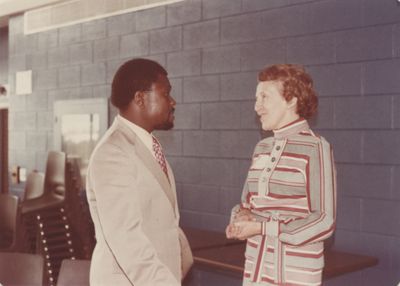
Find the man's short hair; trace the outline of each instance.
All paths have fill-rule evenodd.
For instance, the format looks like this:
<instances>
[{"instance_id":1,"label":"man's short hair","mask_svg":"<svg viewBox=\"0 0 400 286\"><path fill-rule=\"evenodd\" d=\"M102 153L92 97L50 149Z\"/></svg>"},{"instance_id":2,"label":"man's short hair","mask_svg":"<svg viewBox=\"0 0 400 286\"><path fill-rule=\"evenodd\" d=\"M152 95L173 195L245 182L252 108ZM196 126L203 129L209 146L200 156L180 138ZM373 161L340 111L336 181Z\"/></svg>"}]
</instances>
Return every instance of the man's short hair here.
<instances>
[{"instance_id":1,"label":"man's short hair","mask_svg":"<svg viewBox=\"0 0 400 286\"><path fill-rule=\"evenodd\" d=\"M120 66L113 78L111 96L111 103L120 110L124 110L129 104L134 97L135 93L139 91L146 91L150 90L153 83L157 81L159 75L167 75L167 71L158 63L152 60L140 58L136 58L126 62Z\"/></svg>"}]
</instances>

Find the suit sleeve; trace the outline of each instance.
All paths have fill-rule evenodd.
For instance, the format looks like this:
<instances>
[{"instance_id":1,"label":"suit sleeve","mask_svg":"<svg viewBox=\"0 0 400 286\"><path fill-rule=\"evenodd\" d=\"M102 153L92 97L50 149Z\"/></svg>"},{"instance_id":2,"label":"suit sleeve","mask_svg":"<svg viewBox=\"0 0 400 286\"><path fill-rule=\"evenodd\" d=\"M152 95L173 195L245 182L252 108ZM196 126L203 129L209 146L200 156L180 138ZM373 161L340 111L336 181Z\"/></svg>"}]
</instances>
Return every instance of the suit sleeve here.
<instances>
[{"instance_id":1,"label":"suit sleeve","mask_svg":"<svg viewBox=\"0 0 400 286\"><path fill-rule=\"evenodd\" d=\"M107 244L120 268L133 285L150 286L176 286L181 285L166 265L162 263L158 257L155 249L150 241L142 229L142 216L141 209L139 205L139 194L142 190L138 184L138 175L136 167L133 160L129 159L130 154L126 154L116 146L110 145L104 146L93 156L89 173L91 186L94 191L97 203L97 210L101 228Z\"/></svg>"},{"instance_id":2,"label":"suit sleeve","mask_svg":"<svg viewBox=\"0 0 400 286\"><path fill-rule=\"evenodd\" d=\"M294 245L298 245L322 241L331 236L335 228L336 212L336 174L332 149L328 142L321 138L321 140L311 152L306 172L307 174L307 194L310 211L309 215L305 218L292 221L286 224L280 222L280 231L279 238L282 242Z\"/></svg>"}]
</instances>

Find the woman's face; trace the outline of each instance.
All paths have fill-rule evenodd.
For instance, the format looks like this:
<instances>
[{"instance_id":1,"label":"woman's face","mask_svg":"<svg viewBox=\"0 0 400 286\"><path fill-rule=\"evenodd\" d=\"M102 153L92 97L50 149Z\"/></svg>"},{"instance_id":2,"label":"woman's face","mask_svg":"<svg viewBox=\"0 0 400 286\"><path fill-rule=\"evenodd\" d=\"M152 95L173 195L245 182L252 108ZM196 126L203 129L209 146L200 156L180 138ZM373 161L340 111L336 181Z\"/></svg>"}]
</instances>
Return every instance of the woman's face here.
<instances>
[{"instance_id":1,"label":"woman's face","mask_svg":"<svg viewBox=\"0 0 400 286\"><path fill-rule=\"evenodd\" d=\"M267 131L272 130L278 129L288 124L292 121L292 117L290 117L290 111L292 107L285 99L282 95L283 86L281 82L277 81L262 81L257 84L255 110L259 117L262 125L262 129Z\"/></svg>"}]
</instances>

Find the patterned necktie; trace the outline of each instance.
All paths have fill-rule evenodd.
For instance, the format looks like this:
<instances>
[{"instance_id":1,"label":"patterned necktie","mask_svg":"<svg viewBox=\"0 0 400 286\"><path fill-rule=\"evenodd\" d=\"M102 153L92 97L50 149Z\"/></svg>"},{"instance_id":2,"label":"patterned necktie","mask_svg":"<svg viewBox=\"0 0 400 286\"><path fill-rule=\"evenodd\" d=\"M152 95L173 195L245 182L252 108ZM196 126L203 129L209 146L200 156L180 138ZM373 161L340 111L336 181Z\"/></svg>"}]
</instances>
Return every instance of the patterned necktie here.
<instances>
[{"instance_id":1,"label":"patterned necktie","mask_svg":"<svg viewBox=\"0 0 400 286\"><path fill-rule=\"evenodd\" d=\"M153 136L152 135L153 143L153 149L155 156L155 157L161 168L169 180L167 168L165 157L162 150L161 146L157 139Z\"/></svg>"}]
</instances>

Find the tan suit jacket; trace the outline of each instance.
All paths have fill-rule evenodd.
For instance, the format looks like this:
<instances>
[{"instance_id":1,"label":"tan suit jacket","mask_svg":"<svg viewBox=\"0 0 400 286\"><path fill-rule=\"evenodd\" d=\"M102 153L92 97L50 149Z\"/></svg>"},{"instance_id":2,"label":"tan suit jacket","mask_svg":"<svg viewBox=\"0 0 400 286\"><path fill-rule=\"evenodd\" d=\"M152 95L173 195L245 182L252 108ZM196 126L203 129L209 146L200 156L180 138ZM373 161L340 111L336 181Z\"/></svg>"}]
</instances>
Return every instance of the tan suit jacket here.
<instances>
[{"instance_id":1,"label":"tan suit jacket","mask_svg":"<svg viewBox=\"0 0 400 286\"><path fill-rule=\"evenodd\" d=\"M92 258L90 273L90 285L97 285L171 286L181 285L181 251L179 241L179 215L176 197L175 182L170 166L168 166L169 182L151 152L129 127L116 118L113 124L106 133L94 150L89 163L87 179L87 193L90 210L94 222L97 242Z\"/></svg>"}]
</instances>

